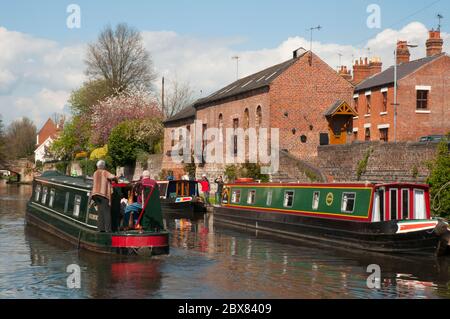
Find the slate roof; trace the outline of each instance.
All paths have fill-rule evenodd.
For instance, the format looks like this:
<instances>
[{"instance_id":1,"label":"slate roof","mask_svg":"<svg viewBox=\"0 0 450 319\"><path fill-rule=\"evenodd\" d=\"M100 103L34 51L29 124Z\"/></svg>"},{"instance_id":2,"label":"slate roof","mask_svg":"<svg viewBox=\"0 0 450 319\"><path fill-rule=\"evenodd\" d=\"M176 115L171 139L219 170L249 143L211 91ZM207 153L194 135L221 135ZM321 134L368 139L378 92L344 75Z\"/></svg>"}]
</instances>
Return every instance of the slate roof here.
<instances>
[{"instance_id":1,"label":"slate roof","mask_svg":"<svg viewBox=\"0 0 450 319\"><path fill-rule=\"evenodd\" d=\"M173 116L168 119L164 121L164 124L168 124L191 118L195 118L196 113L196 109L192 106L194 105L189 105L189 106L183 109L179 112Z\"/></svg>"},{"instance_id":2,"label":"slate roof","mask_svg":"<svg viewBox=\"0 0 450 319\"><path fill-rule=\"evenodd\" d=\"M307 51L297 57L273 66L241 79L240 79L217 91L207 97L197 100L194 104L195 109L202 106L202 105L213 102L257 89L268 86L280 75L300 58L309 52Z\"/></svg>"},{"instance_id":3,"label":"slate roof","mask_svg":"<svg viewBox=\"0 0 450 319\"><path fill-rule=\"evenodd\" d=\"M355 93L363 90L367 90L371 88L382 86L394 83L394 66L391 66L390 68L367 79L358 84L355 89ZM437 59L446 54L444 53L442 54L436 55L412 61L405 63L399 64L397 68L397 75L399 80L405 77L419 69L421 67Z\"/></svg>"},{"instance_id":4,"label":"slate roof","mask_svg":"<svg viewBox=\"0 0 450 319\"><path fill-rule=\"evenodd\" d=\"M336 110L345 102L342 100L338 100L331 106L330 106L324 114L326 117L331 116L336 112Z\"/></svg>"}]
</instances>

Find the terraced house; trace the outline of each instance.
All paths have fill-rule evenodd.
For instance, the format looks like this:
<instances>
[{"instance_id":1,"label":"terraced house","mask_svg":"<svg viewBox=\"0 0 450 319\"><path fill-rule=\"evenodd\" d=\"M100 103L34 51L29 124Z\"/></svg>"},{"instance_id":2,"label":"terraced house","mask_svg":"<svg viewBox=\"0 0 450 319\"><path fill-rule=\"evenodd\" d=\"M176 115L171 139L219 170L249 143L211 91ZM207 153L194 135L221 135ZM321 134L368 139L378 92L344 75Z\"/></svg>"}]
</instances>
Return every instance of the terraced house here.
<instances>
[{"instance_id":1,"label":"terraced house","mask_svg":"<svg viewBox=\"0 0 450 319\"><path fill-rule=\"evenodd\" d=\"M444 135L450 131L450 57L442 52L443 46L443 41L440 36L440 31L431 30L426 44L427 52L426 57L410 62L410 52L406 41L399 41L397 45L397 77L398 81L397 102L395 104L394 89L394 65L382 72L370 74L356 85L352 106L358 114L354 119L353 124L354 140L361 141L384 141L388 142L401 141L418 141L420 137L430 135ZM397 115L395 120L395 107L397 107ZM361 69L361 63L357 66ZM359 72L358 68L354 71Z\"/></svg>"}]
</instances>

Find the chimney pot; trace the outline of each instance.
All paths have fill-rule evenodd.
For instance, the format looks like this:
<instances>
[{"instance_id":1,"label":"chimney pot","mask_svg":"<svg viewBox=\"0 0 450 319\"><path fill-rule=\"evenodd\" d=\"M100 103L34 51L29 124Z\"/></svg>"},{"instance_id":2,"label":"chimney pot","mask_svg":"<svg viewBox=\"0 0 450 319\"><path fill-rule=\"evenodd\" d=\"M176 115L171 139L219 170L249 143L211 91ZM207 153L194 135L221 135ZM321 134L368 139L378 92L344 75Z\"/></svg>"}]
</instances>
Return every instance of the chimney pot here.
<instances>
[{"instance_id":1,"label":"chimney pot","mask_svg":"<svg viewBox=\"0 0 450 319\"><path fill-rule=\"evenodd\" d=\"M433 29L429 31L429 37L426 43L427 57L428 57L442 53L443 45L443 39L441 39L440 32L439 30L434 31Z\"/></svg>"}]
</instances>

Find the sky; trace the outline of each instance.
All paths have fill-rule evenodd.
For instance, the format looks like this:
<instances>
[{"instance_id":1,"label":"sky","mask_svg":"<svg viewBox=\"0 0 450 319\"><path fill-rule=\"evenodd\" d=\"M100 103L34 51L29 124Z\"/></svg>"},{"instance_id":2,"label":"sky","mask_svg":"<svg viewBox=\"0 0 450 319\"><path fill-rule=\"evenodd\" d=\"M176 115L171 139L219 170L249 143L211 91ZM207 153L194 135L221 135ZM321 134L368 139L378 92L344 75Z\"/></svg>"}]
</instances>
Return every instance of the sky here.
<instances>
[{"instance_id":1,"label":"sky","mask_svg":"<svg viewBox=\"0 0 450 319\"><path fill-rule=\"evenodd\" d=\"M450 0L383 1L345 0L338 1L324 0L309 1L291 0L217 0L213 1L195 0L150 1L138 0L93 1L81 0L48 0L32 1L18 0L12 1L0 0L0 114L6 124L27 115L39 128L52 113L68 112L67 100L72 90L76 89L86 80L84 60L87 43L93 42L105 26L125 22L141 31L145 46L150 52L159 77L164 76L169 84L176 80L189 83L198 97L204 96L236 80L236 62L232 57L239 56L239 73L241 77L289 59L295 49L302 46L309 49L310 28L320 25L323 29L314 32L313 50L334 69L340 64L351 65L354 58L366 56L381 57L385 68L393 64L393 51L397 40L406 40L420 46L411 52L413 60L424 56L427 30L438 25L437 12L444 16L441 29L445 44L444 50L449 53L450 35ZM76 4L80 9L80 28L68 28L67 21L72 12L66 12L69 4Z\"/></svg>"}]
</instances>

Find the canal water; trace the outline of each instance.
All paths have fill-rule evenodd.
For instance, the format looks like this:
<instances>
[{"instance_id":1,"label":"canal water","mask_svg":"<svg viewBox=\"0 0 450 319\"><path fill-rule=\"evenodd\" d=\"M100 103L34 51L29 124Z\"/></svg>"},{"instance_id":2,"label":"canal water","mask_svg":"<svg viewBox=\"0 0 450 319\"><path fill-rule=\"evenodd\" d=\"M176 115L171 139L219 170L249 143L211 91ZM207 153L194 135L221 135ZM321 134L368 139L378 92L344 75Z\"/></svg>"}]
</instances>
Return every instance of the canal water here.
<instances>
[{"instance_id":1,"label":"canal water","mask_svg":"<svg viewBox=\"0 0 450 319\"><path fill-rule=\"evenodd\" d=\"M277 299L300 298L450 298L449 259L377 256L337 250L304 242L289 242L259 234L232 229L215 224L213 214L197 220L180 220L175 217L166 216L165 221L171 232L171 255L147 259L106 256L77 251L76 247L69 245L26 224L24 219L27 201L31 194L31 186L9 186L0 181L0 298L199 298L273 298ZM367 283L368 276L367 267L374 264L379 265L381 272L381 288L369 289ZM81 268L80 289L69 289L67 283L68 276L67 267L74 264Z\"/></svg>"}]
</instances>

